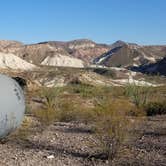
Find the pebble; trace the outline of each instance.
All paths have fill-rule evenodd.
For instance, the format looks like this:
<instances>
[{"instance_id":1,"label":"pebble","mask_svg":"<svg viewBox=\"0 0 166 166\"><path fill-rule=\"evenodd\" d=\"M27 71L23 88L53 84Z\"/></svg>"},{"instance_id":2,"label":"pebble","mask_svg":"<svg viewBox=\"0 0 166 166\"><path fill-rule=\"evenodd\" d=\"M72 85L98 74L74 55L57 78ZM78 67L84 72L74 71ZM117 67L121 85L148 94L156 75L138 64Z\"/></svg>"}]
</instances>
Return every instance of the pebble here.
<instances>
[{"instance_id":1,"label":"pebble","mask_svg":"<svg viewBox=\"0 0 166 166\"><path fill-rule=\"evenodd\" d=\"M47 156L47 159L51 159L55 158L54 155L49 155L51 156Z\"/></svg>"}]
</instances>

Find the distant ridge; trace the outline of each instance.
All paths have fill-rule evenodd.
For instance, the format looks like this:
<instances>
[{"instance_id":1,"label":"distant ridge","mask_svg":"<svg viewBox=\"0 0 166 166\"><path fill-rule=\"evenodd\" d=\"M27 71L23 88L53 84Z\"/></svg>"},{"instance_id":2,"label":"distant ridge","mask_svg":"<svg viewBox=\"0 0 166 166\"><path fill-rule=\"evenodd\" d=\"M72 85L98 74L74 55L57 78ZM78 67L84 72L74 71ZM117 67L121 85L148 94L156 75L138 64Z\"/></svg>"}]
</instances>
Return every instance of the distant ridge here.
<instances>
[{"instance_id":1,"label":"distant ridge","mask_svg":"<svg viewBox=\"0 0 166 166\"><path fill-rule=\"evenodd\" d=\"M87 66L92 64L109 67L130 67L135 66L146 65L157 62L158 60L163 58L166 54L166 46L144 46L133 43L126 42L119 40L114 43L110 45L106 44L99 44L91 40L87 39L77 39L79 40L65 41L46 41L33 44L24 44L20 42L15 41L1 40L0 43L0 52L5 53L11 53L32 64L37 65L44 65L65 66L69 66L76 67Z\"/></svg>"}]
</instances>

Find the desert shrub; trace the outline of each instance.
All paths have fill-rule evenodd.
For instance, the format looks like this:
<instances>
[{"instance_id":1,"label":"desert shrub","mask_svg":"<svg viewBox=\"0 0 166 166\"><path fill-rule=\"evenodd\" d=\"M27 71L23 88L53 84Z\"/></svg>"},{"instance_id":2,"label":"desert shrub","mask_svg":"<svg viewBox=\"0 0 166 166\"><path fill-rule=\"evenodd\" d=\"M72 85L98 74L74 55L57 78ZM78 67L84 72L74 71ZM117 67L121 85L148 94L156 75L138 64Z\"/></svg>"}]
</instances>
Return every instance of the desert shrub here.
<instances>
[{"instance_id":1,"label":"desert shrub","mask_svg":"<svg viewBox=\"0 0 166 166\"><path fill-rule=\"evenodd\" d=\"M112 89L111 87L94 86L86 84L80 84L76 85L71 85L66 87L66 89L69 93L73 93L77 94L82 97L85 98L90 98L94 97L101 98L106 95L110 93Z\"/></svg>"},{"instance_id":2,"label":"desert shrub","mask_svg":"<svg viewBox=\"0 0 166 166\"><path fill-rule=\"evenodd\" d=\"M131 126L130 120L127 115L128 112L132 109L133 109L133 105L128 101L123 99L110 99L101 103L94 108L95 118L95 129L96 137L97 141L95 142L95 146L105 155L107 156L109 161L111 162L112 160L116 155L117 154L120 147L125 141L130 134L130 130Z\"/></svg>"},{"instance_id":3,"label":"desert shrub","mask_svg":"<svg viewBox=\"0 0 166 166\"><path fill-rule=\"evenodd\" d=\"M35 118L36 116L38 119L41 123L41 124L45 126L49 125L55 121L57 117L57 114L55 110L51 108L47 108L43 109L39 109L34 111Z\"/></svg>"},{"instance_id":4,"label":"desert shrub","mask_svg":"<svg viewBox=\"0 0 166 166\"><path fill-rule=\"evenodd\" d=\"M21 126L14 132L4 139L11 140L23 140L21 141L27 140L29 136L33 134L33 130L32 132L33 127L33 123L31 118L29 117L25 117L23 121Z\"/></svg>"},{"instance_id":5,"label":"desert shrub","mask_svg":"<svg viewBox=\"0 0 166 166\"><path fill-rule=\"evenodd\" d=\"M38 118L42 125L49 125L56 121L67 122L74 121L78 121L87 123L91 119L92 115L92 111L85 105L87 104L81 103L85 101L83 100L78 96L72 93L77 93L81 96L90 96L86 93L90 93L90 89L86 91L82 86L87 86L85 85L74 85L70 86L69 86L62 88L45 88L41 90L40 95L40 96L42 100L42 107L34 111L33 110L34 116ZM61 93L63 92L68 92L66 93Z\"/></svg>"},{"instance_id":6,"label":"desert shrub","mask_svg":"<svg viewBox=\"0 0 166 166\"><path fill-rule=\"evenodd\" d=\"M145 106L148 102L149 96L151 95L150 88L151 87L143 86L138 86L133 83L134 84L129 84L125 86L125 88L124 95L130 97L133 102L137 107L141 107Z\"/></svg>"},{"instance_id":7,"label":"desert shrub","mask_svg":"<svg viewBox=\"0 0 166 166\"><path fill-rule=\"evenodd\" d=\"M165 96L166 92L166 86L160 86L152 88L152 92L150 97L151 99L151 101L156 102L154 101L159 102L164 102L166 99L166 94Z\"/></svg>"},{"instance_id":8,"label":"desert shrub","mask_svg":"<svg viewBox=\"0 0 166 166\"><path fill-rule=\"evenodd\" d=\"M124 96L124 88L119 86L116 86L111 88L111 92L109 92L113 95L112 96L116 98L120 96Z\"/></svg>"},{"instance_id":9,"label":"desert shrub","mask_svg":"<svg viewBox=\"0 0 166 166\"><path fill-rule=\"evenodd\" d=\"M40 96L42 100L42 105L43 103L42 107L34 111L34 115L41 121L43 125L49 125L55 121L57 117L57 110L59 109L58 106L58 97L59 97L62 90L63 89L57 88L44 88L40 90Z\"/></svg>"},{"instance_id":10,"label":"desert shrub","mask_svg":"<svg viewBox=\"0 0 166 166\"><path fill-rule=\"evenodd\" d=\"M60 104L60 110L58 112L58 121L67 122L76 120L76 117L75 106L73 102L73 101L66 99L67 100L62 100Z\"/></svg>"},{"instance_id":11,"label":"desert shrub","mask_svg":"<svg viewBox=\"0 0 166 166\"><path fill-rule=\"evenodd\" d=\"M42 99L43 99L43 103L46 108L55 108L56 106L56 104L60 95L63 90L62 88L43 88L40 90L40 94L39 94Z\"/></svg>"},{"instance_id":12,"label":"desert shrub","mask_svg":"<svg viewBox=\"0 0 166 166\"><path fill-rule=\"evenodd\" d=\"M148 116L159 115L166 114L166 101L164 102L165 101L161 102L150 102L146 105L145 110L145 111Z\"/></svg>"},{"instance_id":13,"label":"desert shrub","mask_svg":"<svg viewBox=\"0 0 166 166\"><path fill-rule=\"evenodd\" d=\"M79 94L80 96L85 97L90 97L93 92L93 86L86 84L74 84L76 85L71 85L67 87L66 86L67 91L69 91L71 93Z\"/></svg>"},{"instance_id":14,"label":"desert shrub","mask_svg":"<svg viewBox=\"0 0 166 166\"><path fill-rule=\"evenodd\" d=\"M108 77L115 78L116 75L115 72L110 69L102 68L97 68L93 69L93 73L94 72L98 74L103 75Z\"/></svg>"},{"instance_id":15,"label":"desert shrub","mask_svg":"<svg viewBox=\"0 0 166 166\"><path fill-rule=\"evenodd\" d=\"M94 117L93 119L94 114L91 108L89 108L78 101L71 100L70 98L68 99L64 99L61 101L60 102L60 108L58 112L58 121L67 122L73 121L77 121L87 123L91 121L93 121Z\"/></svg>"},{"instance_id":16,"label":"desert shrub","mask_svg":"<svg viewBox=\"0 0 166 166\"><path fill-rule=\"evenodd\" d=\"M82 84L82 83L79 78L79 77L76 76L71 78L70 79L68 82L68 84L75 85Z\"/></svg>"},{"instance_id":17,"label":"desert shrub","mask_svg":"<svg viewBox=\"0 0 166 166\"><path fill-rule=\"evenodd\" d=\"M29 119L27 118L25 118L23 122L21 127L18 132L18 137L22 139L26 139L30 134L31 133L31 129L30 129L32 126L32 120L31 122L30 117Z\"/></svg>"},{"instance_id":18,"label":"desert shrub","mask_svg":"<svg viewBox=\"0 0 166 166\"><path fill-rule=\"evenodd\" d=\"M139 118L140 116L140 118L146 116L146 114L143 108L134 107L133 105L133 109L130 109L127 113L127 115L133 118L135 117Z\"/></svg>"}]
</instances>

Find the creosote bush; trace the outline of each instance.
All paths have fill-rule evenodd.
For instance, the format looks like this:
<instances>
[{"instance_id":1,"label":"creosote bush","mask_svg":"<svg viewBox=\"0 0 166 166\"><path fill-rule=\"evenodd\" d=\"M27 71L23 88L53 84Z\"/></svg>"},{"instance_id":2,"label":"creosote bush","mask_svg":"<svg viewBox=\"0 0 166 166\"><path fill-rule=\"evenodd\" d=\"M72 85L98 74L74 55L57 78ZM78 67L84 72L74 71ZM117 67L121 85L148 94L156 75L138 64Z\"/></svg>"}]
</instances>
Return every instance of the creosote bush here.
<instances>
[{"instance_id":1,"label":"creosote bush","mask_svg":"<svg viewBox=\"0 0 166 166\"><path fill-rule=\"evenodd\" d=\"M133 109L133 105L127 100L121 99L108 99L108 100L103 102L103 103L98 104L94 109L95 117L95 131L97 140L94 145L98 148L97 149L107 156L110 163L111 163L112 159L116 156L120 147L125 141L129 136L132 127L131 122L128 116L127 115L130 110Z\"/></svg>"}]
</instances>

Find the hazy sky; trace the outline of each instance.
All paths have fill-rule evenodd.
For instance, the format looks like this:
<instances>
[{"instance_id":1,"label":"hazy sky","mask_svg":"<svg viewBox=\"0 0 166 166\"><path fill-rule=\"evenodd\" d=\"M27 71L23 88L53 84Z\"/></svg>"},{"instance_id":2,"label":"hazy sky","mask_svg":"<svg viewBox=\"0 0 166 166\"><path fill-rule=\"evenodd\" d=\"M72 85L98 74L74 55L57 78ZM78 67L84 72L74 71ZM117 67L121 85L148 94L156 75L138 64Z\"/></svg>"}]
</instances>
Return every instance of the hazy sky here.
<instances>
[{"instance_id":1,"label":"hazy sky","mask_svg":"<svg viewBox=\"0 0 166 166\"><path fill-rule=\"evenodd\" d=\"M130 42L136 42L140 44L166 44L166 0L1 0L0 5L0 39L7 39L16 40L29 43L52 40L69 40L81 38L87 38L102 43L111 43L117 40L122 40Z\"/></svg>"}]
</instances>

